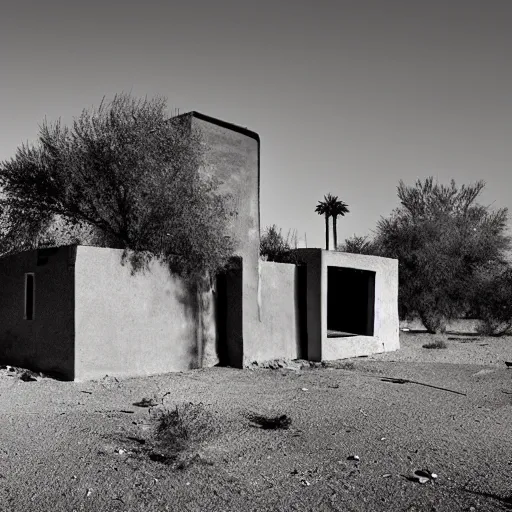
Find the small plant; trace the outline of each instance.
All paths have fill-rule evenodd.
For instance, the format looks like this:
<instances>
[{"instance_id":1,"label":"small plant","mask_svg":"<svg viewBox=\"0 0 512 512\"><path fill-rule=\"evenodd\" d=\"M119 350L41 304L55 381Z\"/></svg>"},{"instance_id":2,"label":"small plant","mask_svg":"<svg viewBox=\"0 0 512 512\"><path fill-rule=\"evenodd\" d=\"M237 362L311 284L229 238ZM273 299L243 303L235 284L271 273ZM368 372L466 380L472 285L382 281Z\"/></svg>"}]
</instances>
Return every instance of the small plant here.
<instances>
[{"instance_id":1,"label":"small plant","mask_svg":"<svg viewBox=\"0 0 512 512\"><path fill-rule=\"evenodd\" d=\"M282 234L282 230L278 229L276 225L271 226L266 228L261 237L260 244L260 257L264 260L272 262L289 263L297 263L297 258L292 249L297 248L297 235L289 231L286 239Z\"/></svg>"},{"instance_id":2,"label":"small plant","mask_svg":"<svg viewBox=\"0 0 512 512\"><path fill-rule=\"evenodd\" d=\"M205 441L215 433L216 427L213 415L201 404L186 403L182 405L176 405L175 409L157 410L154 417L156 422L154 450L149 455L152 460L169 464L177 460L179 455L183 452L192 452L195 447Z\"/></svg>"},{"instance_id":3,"label":"small plant","mask_svg":"<svg viewBox=\"0 0 512 512\"><path fill-rule=\"evenodd\" d=\"M437 339L439 340L433 340L435 341L423 345L422 347L426 349L447 349L447 345L445 341L443 340Z\"/></svg>"}]
</instances>

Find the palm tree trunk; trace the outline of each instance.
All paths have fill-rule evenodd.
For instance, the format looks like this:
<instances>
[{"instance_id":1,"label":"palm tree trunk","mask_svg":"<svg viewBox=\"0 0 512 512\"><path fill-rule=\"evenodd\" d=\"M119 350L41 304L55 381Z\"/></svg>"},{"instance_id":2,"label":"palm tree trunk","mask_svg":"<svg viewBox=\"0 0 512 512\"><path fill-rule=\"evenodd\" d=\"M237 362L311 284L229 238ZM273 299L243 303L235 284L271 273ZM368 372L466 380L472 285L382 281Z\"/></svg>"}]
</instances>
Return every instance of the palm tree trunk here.
<instances>
[{"instance_id":1,"label":"palm tree trunk","mask_svg":"<svg viewBox=\"0 0 512 512\"><path fill-rule=\"evenodd\" d=\"M337 217L335 214L333 217L333 230L334 250L337 250Z\"/></svg>"},{"instance_id":2,"label":"palm tree trunk","mask_svg":"<svg viewBox=\"0 0 512 512\"><path fill-rule=\"evenodd\" d=\"M325 225L326 243L326 250L329 250L329 215L327 214L325 214Z\"/></svg>"}]
</instances>

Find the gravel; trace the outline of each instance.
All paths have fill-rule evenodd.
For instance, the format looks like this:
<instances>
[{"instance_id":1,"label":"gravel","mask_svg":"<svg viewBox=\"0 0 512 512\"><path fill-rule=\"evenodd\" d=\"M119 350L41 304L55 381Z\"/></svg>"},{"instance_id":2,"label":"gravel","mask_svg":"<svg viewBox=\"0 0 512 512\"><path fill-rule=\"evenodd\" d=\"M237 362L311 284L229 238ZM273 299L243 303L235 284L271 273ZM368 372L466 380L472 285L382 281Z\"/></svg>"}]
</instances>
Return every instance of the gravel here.
<instances>
[{"instance_id":1,"label":"gravel","mask_svg":"<svg viewBox=\"0 0 512 512\"><path fill-rule=\"evenodd\" d=\"M512 422L512 372L503 363L511 358L511 338L482 338L468 342L446 340L448 349L424 349L420 347L436 337L401 333L401 351L295 371L283 369L251 370L216 368L117 381L111 378L85 383L66 383L39 376L37 381L22 381L16 372L0 371L0 407L2 411L0 435L0 511L27 511L176 510L275 511L409 511L508 510L512 505L512 448L509 435ZM155 412L191 402L202 406L209 429L214 433L203 441L191 442L176 465L149 455L155 432ZM249 420L253 415L289 418L288 428L264 429ZM415 381L461 392L464 396L410 382L398 383L381 380L385 377ZM438 477L421 484L414 471L434 472ZM142 402L150 407L133 405Z\"/></svg>"}]
</instances>

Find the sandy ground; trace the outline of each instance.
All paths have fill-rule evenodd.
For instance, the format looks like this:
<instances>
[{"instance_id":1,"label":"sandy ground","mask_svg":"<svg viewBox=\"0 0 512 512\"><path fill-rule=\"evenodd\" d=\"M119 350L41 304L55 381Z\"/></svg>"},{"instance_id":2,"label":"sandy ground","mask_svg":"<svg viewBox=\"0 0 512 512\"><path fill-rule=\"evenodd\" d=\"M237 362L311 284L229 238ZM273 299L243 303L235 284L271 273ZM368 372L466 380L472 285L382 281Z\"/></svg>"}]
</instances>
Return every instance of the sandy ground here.
<instances>
[{"instance_id":1,"label":"sandy ground","mask_svg":"<svg viewBox=\"0 0 512 512\"><path fill-rule=\"evenodd\" d=\"M6 511L266 511L276 510L315 511L409 511L512 510L512 372L503 362L512 360L512 338L449 340L447 350L426 350L421 345L437 337L402 333L400 352L346 361L323 368L300 370L240 370L217 368L118 381L109 378L87 383L65 383L46 378L24 383L12 372L0 370L0 511ZM183 469L149 459L141 443L152 438L151 410L133 405L145 397L153 397L167 409L184 402L203 403L217 431L205 442L188 450L197 457ZM293 422L287 430L265 430L252 426L245 414L287 414ZM428 469L439 477L422 485L408 479L417 469ZM461 395L416 384L384 382L383 377L408 379L458 391ZM355 454L360 460L347 460Z\"/></svg>"}]
</instances>

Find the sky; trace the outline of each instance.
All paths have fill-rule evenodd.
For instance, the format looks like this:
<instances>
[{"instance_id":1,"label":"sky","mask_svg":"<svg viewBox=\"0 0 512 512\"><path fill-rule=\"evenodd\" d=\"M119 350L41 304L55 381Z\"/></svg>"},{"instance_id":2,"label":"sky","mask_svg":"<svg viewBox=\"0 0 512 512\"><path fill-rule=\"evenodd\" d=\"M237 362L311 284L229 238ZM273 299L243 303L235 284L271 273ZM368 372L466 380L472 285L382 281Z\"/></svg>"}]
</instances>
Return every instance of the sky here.
<instances>
[{"instance_id":1,"label":"sky","mask_svg":"<svg viewBox=\"0 0 512 512\"><path fill-rule=\"evenodd\" d=\"M325 194L332 193L349 205L350 213L338 221L338 240L371 233L381 216L388 216L398 204L396 188L400 179L409 184L432 175L442 182L472 183L483 178L487 184L480 201L495 208L512 207L512 0L261 0L255 3L244 0L123 0L90 0L86 2L55 0L17 0L2 6L0 21L0 160L11 158L21 143L34 141L42 119L70 121L82 111L122 91L138 96L166 96L170 113L195 110L251 129L261 136L261 226L278 225L285 234L296 229L300 246L321 247L324 243L324 220L313 211Z\"/></svg>"}]
</instances>

